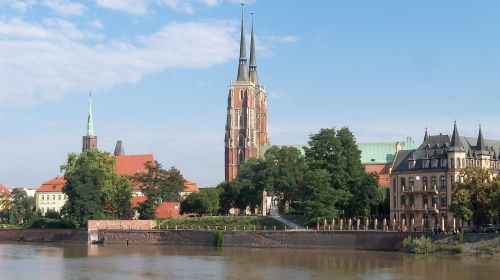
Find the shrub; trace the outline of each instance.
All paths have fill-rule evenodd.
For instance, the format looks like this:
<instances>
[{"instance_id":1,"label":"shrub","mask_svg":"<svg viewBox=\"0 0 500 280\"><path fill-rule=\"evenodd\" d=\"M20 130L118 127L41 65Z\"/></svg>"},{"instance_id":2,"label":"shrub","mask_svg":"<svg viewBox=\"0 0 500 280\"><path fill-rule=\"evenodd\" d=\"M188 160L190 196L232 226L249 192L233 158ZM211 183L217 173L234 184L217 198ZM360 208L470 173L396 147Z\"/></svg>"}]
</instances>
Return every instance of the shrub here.
<instances>
[{"instance_id":1,"label":"shrub","mask_svg":"<svg viewBox=\"0 0 500 280\"><path fill-rule=\"evenodd\" d=\"M32 228L74 228L75 226L70 221L63 219L54 219L48 218L41 217L31 220L29 227Z\"/></svg>"},{"instance_id":2,"label":"shrub","mask_svg":"<svg viewBox=\"0 0 500 280\"><path fill-rule=\"evenodd\" d=\"M414 247L414 253L419 254L428 254L432 252L433 250L433 245L431 239L423 236L422 237L414 239L413 243Z\"/></svg>"},{"instance_id":3,"label":"shrub","mask_svg":"<svg viewBox=\"0 0 500 280\"><path fill-rule=\"evenodd\" d=\"M219 230L214 232L215 242L214 246L220 248L223 247L224 241L224 231Z\"/></svg>"},{"instance_id":4,"label":"shrub","mask_svg":"<svg viewBox=\"0 0 500 280\"><path fill-rule=\"evenodd\" d=\"M403 240L403 247L406 248L410 246L411 246L413 241L411 236L409 236L404 239Z\"/></svg>"},{"instance_id":5,"label":"shrub","mask_svg":"<svg viewBox=\"0 0 500 280\"><path fill-rule=\"evenodd\" d=\"M51 210L48 210L45 215L45 218L56 219L60 219L61 217L59 213L59 212Z\"/></svg>"},{"instance_id":6,"label":"shrub","mask_svg":"<svg viewBox=\"0 0 500 280\"><path fill-rule=\"evenodd\" d=\"M456 240L460 243L462 243L464 240L464 234L460 232L456 235Z\"/></svg>"},{"instance_id":7,"label":"shrub","mask_svg":"<svg viewBox=\"0 0 500 280\"><path fill-rule=\"evenodd\" d=\"M447 252L459 254L463 252L463 248L459 245L442 244L438 244L435 249L437 250L435 251L447 251Z\"/></svg>"}]
</instances>

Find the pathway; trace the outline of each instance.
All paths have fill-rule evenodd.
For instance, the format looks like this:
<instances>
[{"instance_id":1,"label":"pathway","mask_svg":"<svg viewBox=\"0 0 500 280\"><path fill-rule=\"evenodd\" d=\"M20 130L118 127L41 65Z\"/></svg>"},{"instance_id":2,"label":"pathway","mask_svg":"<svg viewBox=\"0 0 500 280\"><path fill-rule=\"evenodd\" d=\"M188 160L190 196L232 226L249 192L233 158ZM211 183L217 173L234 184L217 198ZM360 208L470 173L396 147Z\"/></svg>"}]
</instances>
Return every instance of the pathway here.
<instances>
[{"instance_id":1,"label":"pathway","mask_svg":"<svg viewBox=\"0 0 500 280\"><path fill-rule=\"evenodd\" d=\"M268 216L272 218L273 218L278 221L284 224L287 228L292 230L299 229L304 229L303 227L287 219L286 219L280 215L276 214L274 215Z\"/></svg>"}]
</instances>

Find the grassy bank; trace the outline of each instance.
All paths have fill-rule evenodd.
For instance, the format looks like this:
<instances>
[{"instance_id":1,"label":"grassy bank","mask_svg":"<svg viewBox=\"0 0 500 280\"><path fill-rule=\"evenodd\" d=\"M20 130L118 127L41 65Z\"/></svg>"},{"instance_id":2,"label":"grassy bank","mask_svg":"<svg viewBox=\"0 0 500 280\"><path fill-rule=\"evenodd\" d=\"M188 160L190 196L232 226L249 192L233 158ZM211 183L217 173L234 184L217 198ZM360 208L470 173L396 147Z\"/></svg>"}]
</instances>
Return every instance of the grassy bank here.
<instances>
[{"instance_id":1,"label":"grassy bank","mask_svg":"<svg viewBox=\"0 0 500 280\"><path fill-rule=\"evenodd\" d=\"M458 254L478 256L500 256L500 234L460 234L456 235L441 235L423 236L416 238L408 237L403 241L404 251L419 254Z\"/></svg>"},{"instance_id":2,"label":"grassy bank","mask_svg":"<svg viewBox=\"0 0 500 280\"><path fill-rule=\"evenodd\" d=\"M165 228L173 229L177 226L178 229L204 229L211 228L209 229L230 230L253 230L255 226L255 230L270 229L284 229L284 225L272 218L259 216L214 216L212 217L209 216L205 217L196 217L180 218L176 219L172 218L166 219L159 219L158 224L160 229L167 229Z\"/></svg>"}]
</instances>

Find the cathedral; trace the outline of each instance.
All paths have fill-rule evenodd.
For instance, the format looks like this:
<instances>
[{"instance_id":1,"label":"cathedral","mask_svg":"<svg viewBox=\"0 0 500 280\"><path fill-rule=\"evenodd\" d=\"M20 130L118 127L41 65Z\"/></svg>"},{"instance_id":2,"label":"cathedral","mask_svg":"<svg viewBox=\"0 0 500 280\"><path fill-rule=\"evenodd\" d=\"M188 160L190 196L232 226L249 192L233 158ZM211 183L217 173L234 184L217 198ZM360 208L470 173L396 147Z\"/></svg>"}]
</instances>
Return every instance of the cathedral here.
<instances>
[{"instance_id":1,"label":"cathedral","mask_svg":"<svg viewBox=\"0 0 500 280\"><path fill-rule=\"evenodd\" d=\"M251 158L258 158L262 156L263 152L269 145L267 122L267 105L265 89L259 82L258 78L255 47L253 17L252 22L250 52L250 62L247 66L245 33L244 24L244 17L242 13L240 48L238 71L236 81L231 82L228 96L227 117L225 137L225 180L230 181L236 178L239 164L240 164Z\"/></svg>"}]
</instances>

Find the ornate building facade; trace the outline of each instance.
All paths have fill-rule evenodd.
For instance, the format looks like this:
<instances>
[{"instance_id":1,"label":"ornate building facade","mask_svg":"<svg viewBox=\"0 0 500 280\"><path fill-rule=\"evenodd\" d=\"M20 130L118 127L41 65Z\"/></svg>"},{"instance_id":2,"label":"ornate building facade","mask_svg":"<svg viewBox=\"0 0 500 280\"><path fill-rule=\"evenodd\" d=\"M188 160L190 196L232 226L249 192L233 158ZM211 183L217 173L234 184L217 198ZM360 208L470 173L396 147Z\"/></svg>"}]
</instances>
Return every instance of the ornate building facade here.
<instances>
[{"instance_id":1,"label":"ornate building facade","mask_svg":"<svg viewBox=\"0 0 500 280\"><path fill-rule=\"evenodd\" d=\"M245 33L244 26L244 18L242 13L240 48L240 53L237 78L230 86L228 97L226 130L225 135L225 180L230 181L236 178L239 164L240 164L251 158L259 158L262 152L269 144L267 121L267 106L266 95L264 87L259 83L257 71L254 34L253 19L252 23L250 51L250 62L247 66Z\"/></svg>"},{"instance_id":2,"label":"ornate building facade","mask_svg":"<svg viewBox=\"0 0 500 280\"><path fill-rule=\"evenodd\" d=\"M481 126L477 137L460 137L456 122L451 137L442 134L429 136L426 130L423 142L417 149L398 151L391 167L390 211L392 222L400 226L414 227L419 230L437 226L443 227L447 226L451 228L459 226L458 221L448 209L454 192L458 182L464 179L459 176L462 169L468 167L481 167L491 171L492 176L498 176L500 169L499 155L500 151L500 140L489 140L483 138Z\"/></svg>"}]
</instances>

